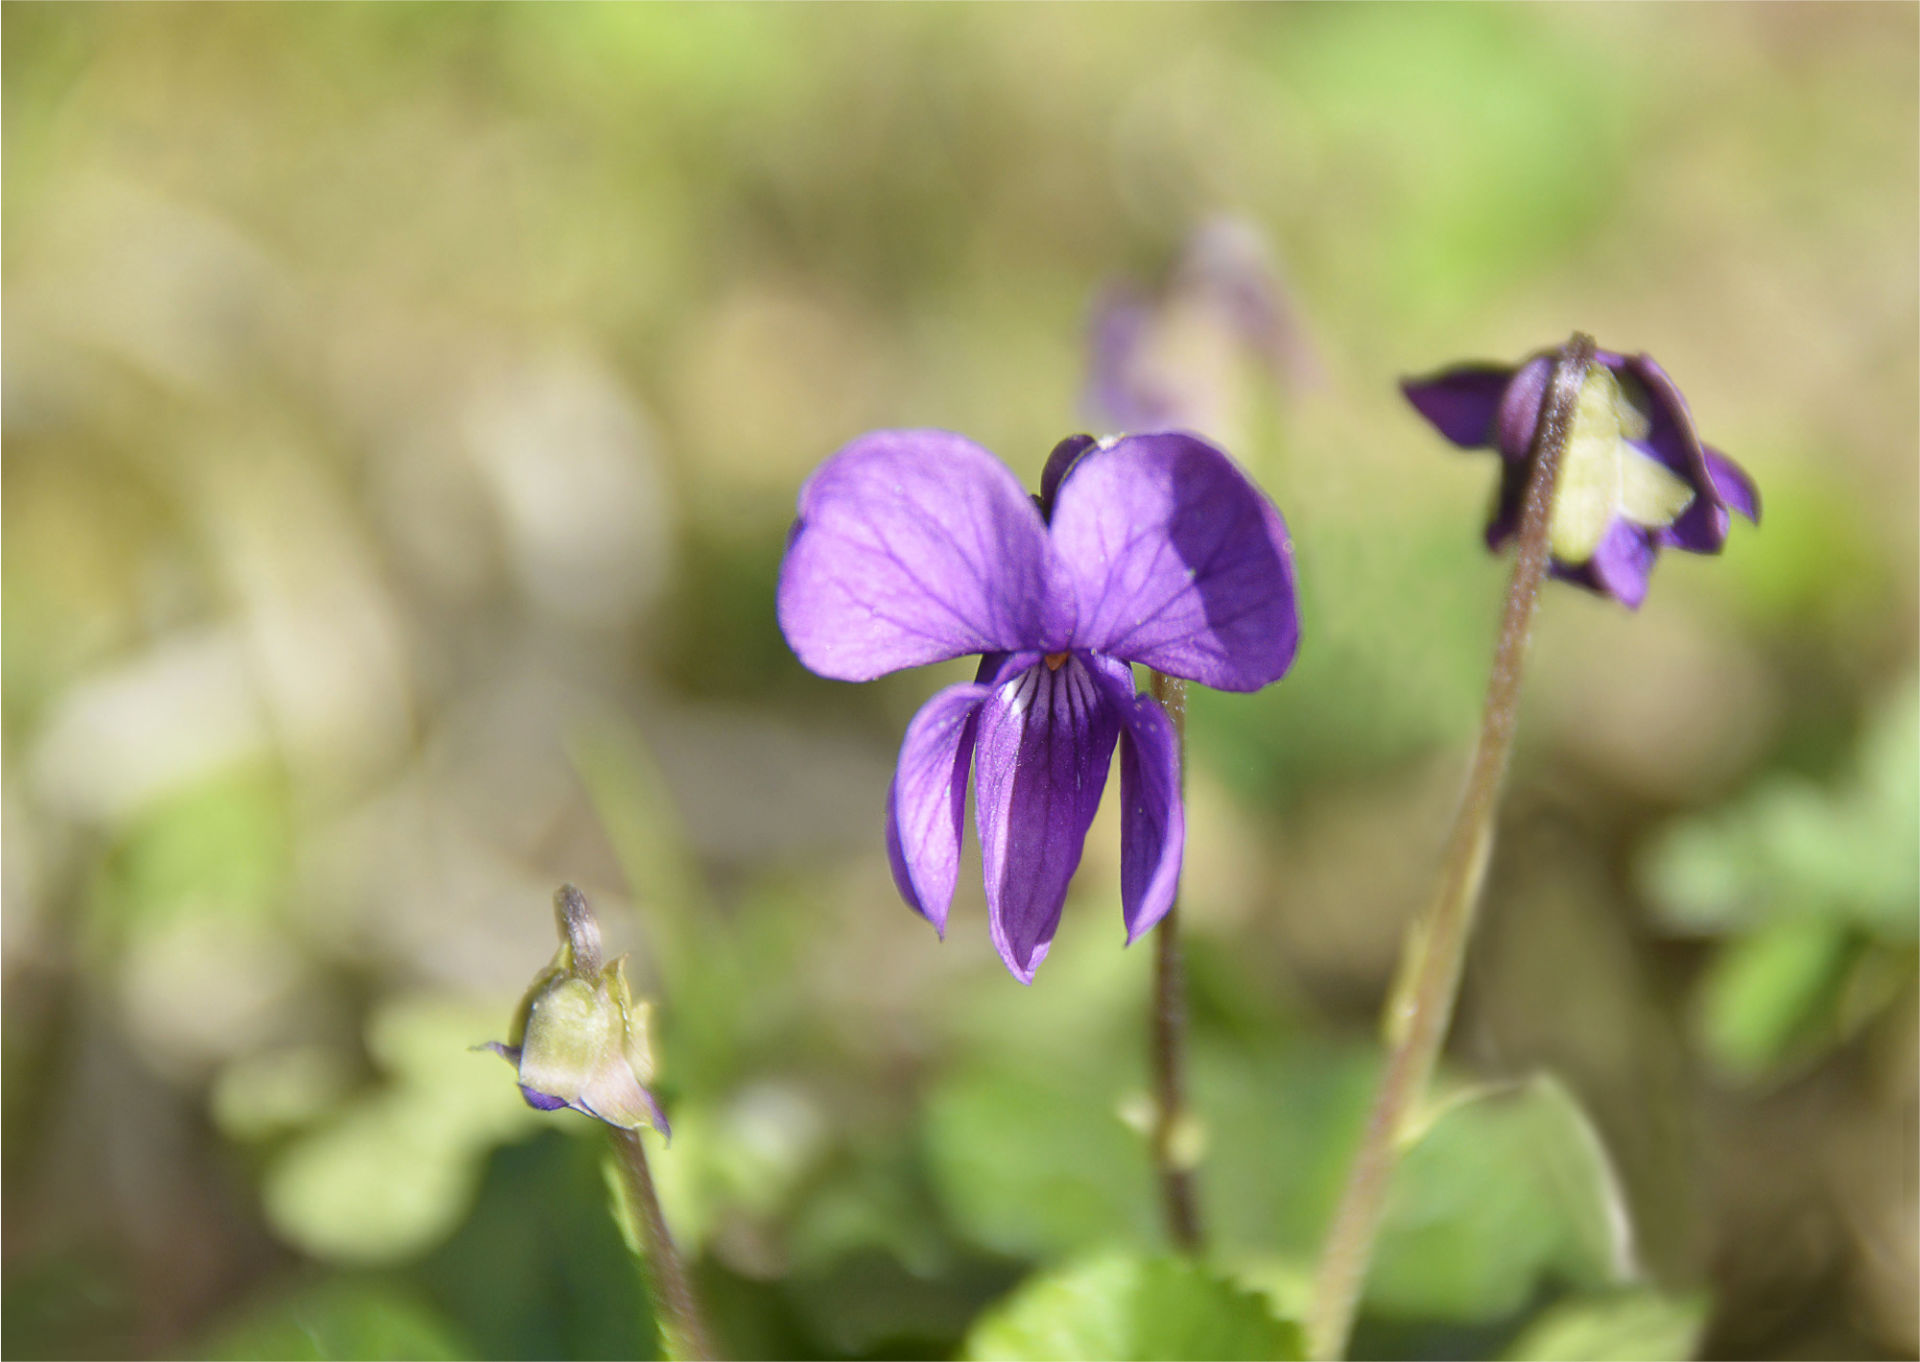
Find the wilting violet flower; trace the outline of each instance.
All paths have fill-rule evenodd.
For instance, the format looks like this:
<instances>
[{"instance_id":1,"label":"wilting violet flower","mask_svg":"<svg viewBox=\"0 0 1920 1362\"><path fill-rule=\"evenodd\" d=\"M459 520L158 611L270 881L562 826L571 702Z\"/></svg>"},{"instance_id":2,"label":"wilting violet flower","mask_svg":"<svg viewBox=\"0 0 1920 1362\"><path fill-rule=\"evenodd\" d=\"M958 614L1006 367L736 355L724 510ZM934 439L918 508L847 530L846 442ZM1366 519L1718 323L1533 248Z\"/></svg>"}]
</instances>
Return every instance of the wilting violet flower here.
<instances>
[{"instance_id":1,"label":"wilting violet flower","mask_svg":"<svg viewBox=\"0 0 1920 1362\"><path fill-rule=\"evenodd\" d=\"M670 1125L646 1085L653 1077L649 1003L632 997L625 971L625 956L602 962L598 926L580 893L566 885L555 898L564 938L556 956L535 978L516 1012L508 1043L490 1042L483 1046L514 1064L524 1101L541 1111L568 1107L620 1129L650 1127L670 1138Z\"/></svg>"},{"instance_id":2,"label":"wilting violet flower","mask_svg":"<svg viewBox=\"0 0 1920 1362\"><path fill-rule=\"evenodd\" d=\"M1174 899L1184 838L1177 735L1159 705L1134 691L1130 661L1223 690L1249 692L1280 678L1292 661L1298 640L1290 541L1279 513L1221 450L1190 434L1151 434L1101 442L1074 436L1053 450L1034 499L994 456L961 436L928 429L863 435L827 461L804 485L777 592L781 629L800 660L819 675L851 682L970 654L983 654L975 681L940 690L909 723L888 802L887 842L900 894L942 934L957 877L968 770L976 770L976 813L993 941L1013 974L1028 983L1051 941L1118 743L1122 776L1122 909L1130 943L1166 914Z\"/></svg>"},{"instance_id":3,"label":"wilting violet flower","mask_svg":"<svg viewBox=\"0 0 1920 1362\"><path fill-rule=\"evenodd\" d=\"M1662 547L1716 555L1726 542L1734 510L1757 524L1761 499L1752 481L1731 459L1700 440L1685 399L1668 375L1648 356L1599 351L1583 385L1558 474L1549 529L1552 574L1638 609L1645 596L1653 563ZM1494 447L1502 458L1501 478L1486 538L1496 550L1518 532L1526 486L1532 470L1531 448L1553 365L1553 355L1542 353L1516 367L1472 363L1401 384L1406 397L1447 439L1464 448Z\"/></svg>"}]
</instances>

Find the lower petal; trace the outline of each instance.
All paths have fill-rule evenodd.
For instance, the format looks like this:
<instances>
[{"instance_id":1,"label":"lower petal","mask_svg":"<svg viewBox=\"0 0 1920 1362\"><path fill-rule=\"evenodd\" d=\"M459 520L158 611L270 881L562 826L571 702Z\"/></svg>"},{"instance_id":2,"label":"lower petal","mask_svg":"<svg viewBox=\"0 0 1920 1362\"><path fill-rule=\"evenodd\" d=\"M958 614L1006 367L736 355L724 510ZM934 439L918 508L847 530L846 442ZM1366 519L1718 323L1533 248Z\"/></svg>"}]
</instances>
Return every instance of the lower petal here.
<instances>
[{"instance_id":1,"label":"lower petal","mask_svg":"<svg viewBox=\"0 0 1920 1362\"><path fill-rule=\"evenodd\" d=\"M887 847L895 883L909 906L926 918L943 935L957 876L968 769L973 750L976 715L992 689L985 685L961 683L938 692L918 712L908 726L887 804Z\"/></svg>"},{"instance_id":2,"label":"lower petal","mask_svg":"<svg viewBox=\"0 0 1920 1362\"><path fill-rule=\"evenodd\" d=\"M1131 669L1121 663L1096 664L1100 679L1122 721L1120 756L1122 815L1121 840L1121 883L1123 914L1130 944L1155 925L1173 907L1182 863L1184 840L1184 813L1181 785L1179 741L1169 717L1152 697L1134 693Z\"/></svg>"},{"instance_id":3,"label":"lower petal","mask_svg":"<svg viewBox=\"0 0 1920 1362\"><path fill-rule=\"evenodd\" d=\"M1711 446L1702 446L1705 464L1712 487L1712 495L1698 498L1660 536L1661 544L1703 554L1718 554L1723 547L1731 526L1731 513L1736 512L1757 525L1760 512L1759 494L1752 481L1739 466Z\"/></svg>"},{"instance_id":4,"label":"lower petal","mask_svg":"<svg viewBox=\"0 0 1920 1362\"><path fill-rule=\"evenodd\" d=\"M976 750L976 812L993 940L1008 967L1023 982L1030 982L1054 935L1069 881L1081 858L1085 836L1100 801L1121 721L1106 692L1079 656L1069 656L1056 666L1039 660L1003 680L979 711Z\"/></svg>"},{"instance_id":5,"label":"lower petal","mask_svg":"<svg viewBox=\"0 0 1920 1362\"><path fill-rule=\"evenodd\" d=\"M1644 601L1657 552L1650 533L1623 520L1616 520L1586 566L1590 569L1590 584L1597 590L1616 599L1631 609L1637 609Z\"/></svg>"}]
</instances>

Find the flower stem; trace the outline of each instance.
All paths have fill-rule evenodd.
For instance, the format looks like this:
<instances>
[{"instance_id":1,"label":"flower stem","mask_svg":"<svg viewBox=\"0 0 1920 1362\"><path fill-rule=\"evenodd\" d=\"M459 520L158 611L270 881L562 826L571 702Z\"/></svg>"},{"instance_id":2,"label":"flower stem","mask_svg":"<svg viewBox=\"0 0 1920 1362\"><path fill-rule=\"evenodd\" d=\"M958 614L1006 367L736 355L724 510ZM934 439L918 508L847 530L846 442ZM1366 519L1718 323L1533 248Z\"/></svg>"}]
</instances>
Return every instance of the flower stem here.
<instances>
[{"instance_id":1,"label":"flower stem","mask_svg":"<svg viewBox=\"0 0 1920 1362\"><path fill-rule=\"evenodd\" d=\"M637 1212L644 1243L645 1265L657 1315L670 1357L704 1362L716 1356L688 1276L671 1235L656 1193L639 1131L618 1129L611 1131Z\"/></svg>"},{"instance_id":2,"label":"flower stem","mask_svg":"<svg viewBox=\"0 0 1920 1362\"><path fill-rule=\"evenodd\" d=\"M1186 1022L1183 967L1179 941L1179 906L1177 894L1174 903L1157 926L1152 1023L1152 1067L1156 1096L1152 1154L1159 1178L1168 1234L1182 1253L1197 1253L1203 1241L1192 1160L1181 1148L1181 1133L1189 1122L1185 1093L1185 1044ZM1179 756L1182 786L1185 782L1186 682L1155 670L1150 673L1149 690L1173 724Z\"/></svg>"},{"instance_id":3,"label":"flower stem","mask_svg":"<svg viewBox=\"0 0 1920 1362\"><path fill-rule=\"evenodd\" d=\"M1408 1114L1425 1092L1452 1016L1494 834L1495 817L1514 735L1524 662L1536 598L1549 561L1548 533L1555 481L1576 405L1595 347L1591 338L1577 331L1559 353L1537 427L1516 560L1507 595L1481 729L1467 783L1445 854L1436 898L1409 935L1388 1021L1393 1047L1324 1249L1307 1326L1310 1356L1330 1361L1344 1355L1365 1280Z\"/></svg>"}]
</instances>

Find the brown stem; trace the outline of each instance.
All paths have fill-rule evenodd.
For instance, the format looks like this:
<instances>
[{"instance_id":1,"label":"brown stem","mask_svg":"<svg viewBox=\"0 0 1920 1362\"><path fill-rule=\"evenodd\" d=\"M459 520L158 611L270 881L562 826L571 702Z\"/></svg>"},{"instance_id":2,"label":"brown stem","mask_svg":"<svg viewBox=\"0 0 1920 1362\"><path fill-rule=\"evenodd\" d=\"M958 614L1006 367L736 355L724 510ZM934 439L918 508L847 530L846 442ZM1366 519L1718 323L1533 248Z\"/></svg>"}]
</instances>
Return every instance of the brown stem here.
<instances>
[{"instance_id":1,"label":"brown stem","mask_svg":"<svg viewBox=\"0 0 1920 1362\"><path fill-rule=\"evenodd\" d=\"M1535 466L1527 487L1517 557L1508 590L1480 733L1466 787L1445 854L1437 894L1426 915L1409 936L1405 989L1395 990L1401 1013L1388 1019L1395 1042L1324 1249L1308 1321L1310 1356L1331 1361L1344 1355L1367 1272L1407 1116L1426 1089L1453 1012L1494 832L1494 819L1512 745L1526 651L1537 594L1549 561L1548 533L1555 481L1577 401L1596 347L1590 337L1576 332L1558 355L1530 454Z\"/></svg>"},{"instance_id":2,"label":"brown stem","mask_svg":"<svg viewBox=\"0 0 1920 1362\"><path fill-rule=\"evenodd\" d=\"M1189 1152L1181 1149L1181 1133L1188 1121L1185 1090L1185 996L1179 934L1179 906L1177 892L1175 902L1157 926L1152 1023L1152 1066L1156 1096L1152 1154L1158 1174L1167 1229L1174 1244L1182 1253L1198 1253L1203 1241L1194 1175ZM1150 692L1172 721L1179 756L1182 786L1185 779L1186 682L1155 671L1150 674Z\"/></svg>"},{"instance_id":3,"label":"brown stem","mask_svg":"<svg viewBox=\"0 0 1920 1362\"><path fill-rule=\"evenodd\" d=\"M612 1134L639 1219L644 1242L645 1264L653 1290L654 1303L670 1357L705 1361L716 1357L687 1274L660 1207L639 1131L615 1129Z\"/></svg>"}]
</instances>

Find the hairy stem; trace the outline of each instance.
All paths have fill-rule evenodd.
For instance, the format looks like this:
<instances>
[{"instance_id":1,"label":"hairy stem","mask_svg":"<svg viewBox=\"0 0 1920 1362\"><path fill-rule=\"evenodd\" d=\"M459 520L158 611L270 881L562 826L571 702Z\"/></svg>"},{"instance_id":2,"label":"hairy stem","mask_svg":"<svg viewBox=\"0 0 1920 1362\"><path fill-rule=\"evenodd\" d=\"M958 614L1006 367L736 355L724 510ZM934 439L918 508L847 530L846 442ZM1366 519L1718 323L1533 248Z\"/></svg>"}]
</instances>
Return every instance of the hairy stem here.
<instances>
[{"instance_id":1,"label":"hairy stem","mask_svg":"<svg viewBox=\"0 0 1920 1362\"><path fill-rule=\"evenodd\" d=\"M617 1129L611 1132L637 1213L644 1242L645 1263L656 1312L670 1357L704 1362L716 1356L688 1276L660 1207L639 1131Z\"/></svg>"},{"instance_id":2,"label":"hairy stem","mask_svg":"<svg viewBox=\"0 0 1920 1362\"><path fill-rule=\"evenodd\" d=\"M1407 939L1402 986L1393 994L1398 1014L1388 1018L1393 1047L1324 1249L1308 1321L1310 1356L1336 1360L1344 1355L1368 1269L1408 1113L1425 1093L1456 1004L1464 961L1493 839L1495 818L1515 730L1523 668L1537 594L1549 561L1548 533L1555 481L1580 390L1595 352L1592 338L1576 332L1559 354L1537 426L1515 565L1507 594L1481 729L1465 790L1443 860L1436 897Z\"/></svg>"},{"instance_id":3,"label":"hairy stem","mask_svg":"<svg viewBox=\"0 0 1920 1362\"><path fill-rule=\"evenodd\" d=\"M1185 1045L1186 1023L1183 968L1179 940L1179 906L1178 897L1155 929L1156 945L1152 1023L1152 1067L1156 1099L1151 1151L1159 1177L1166 1226L1173 1244L1184 1253L1199 1252L1203 1239L1190 1151L1182 1148L1181 1132L1189 1124L1185 1091ZM1150 692L1172 721L1178 745L1182 785L1185 780L1186 682L1155 670L1150 675Z\"/></svg>"}]
</instances>

